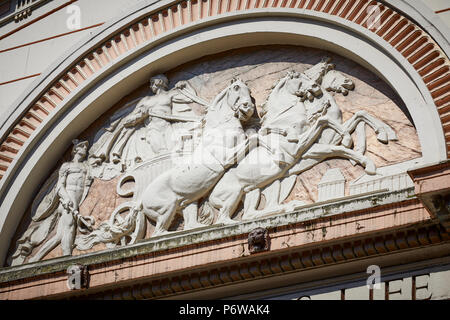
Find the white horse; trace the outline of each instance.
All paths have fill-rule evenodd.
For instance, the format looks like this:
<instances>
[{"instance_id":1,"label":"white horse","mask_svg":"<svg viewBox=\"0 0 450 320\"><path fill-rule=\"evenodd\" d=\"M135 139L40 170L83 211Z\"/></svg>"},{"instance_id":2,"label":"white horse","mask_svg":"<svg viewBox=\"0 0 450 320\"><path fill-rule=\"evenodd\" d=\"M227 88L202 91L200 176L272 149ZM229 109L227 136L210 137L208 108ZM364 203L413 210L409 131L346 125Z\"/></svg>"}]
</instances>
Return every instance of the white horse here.
<instances>
[{"instance_id":1,"label":"white horse","mask_svg":"<svg viewBox=\"0 0 450 320\"><path fill-rule=\"evenodd\" d=\"M126 202L115 209L110 218L91 234L79 237L76 242L78 249L85 250L98 243L105 243L114 244L133 232L137 224L136 219L140 213L144 213L146 217L157 222L152 237L167 233L175 214L190 204L205 196L223 175L227 169L244 156L252 146L256 146L258 137L255 135L247 138L241 123L247 121L253 114L255 109L248 86L239 79L233 79L230 85L218 94L209 108L203 120L203 138L187 160L177 164L172 168L157 176L145 189L137 201ZM119 214L128 210L130 211L124 219L118 218Z\"/></svg>"},{"instance_id":2,"label":"white horse","mask_svg":"<svg viewBox=\"0 0 450 320\"><path fill-rule=\"evenodd\" d=\"M260 200L260 190L256 189L246 194L244 205L244 214L243 219L251 219L282 208L281 204L288 196L295 184L297 175L311 168L324 160L335 157L348 159L354 165L359 162L365 169L366 173L372 175L376 173L376 167L372 160L364 155L366 148L366 137L365 126L367 125L375 131L380 142L385 143L398 139L394 130L382 121L372 116L366 111L357 111L352 118L343 123L341 111L330 91L347 95L355 86L352 80L335 70L329 59L325 59L320 63L305 71L304 75L322 88L322 94L311 97L304 102L307 110L307 122L312 125L319 118L325 115L342 125L347 135L356 132L356 146L351 150L347 142L342 143L342 135L337 133L334 129L326 128L322 131L317 141L305 152L301 156L298 162L287 171L284 177L273 182L262 191L266 199L265 210L256 210Z\"/></svg>"},{"instance_id":3,"label":"white horse","mask_svg":"<svg viewBox=\"0 0 450 320\"><path fill-rule=\"evenodd\" d=\"M286 172L311 146L319 137L324 128L330 127L341 136L344 144L350 146L352 142L350 136L339 123L325 116L319 117L311 127L307 120L307 113L303 101L312 100L317 96L322 94L321 88L312 80L297 72L290 72L275 84L263 108L262 127L259 132L259 140L273 149L277 149L282 156L281 158L275 158L267 148L260 146L254 149L235 167L230 169L216 185L209 197L209 211L213 207L219 209L217 223L235 223L231 218L244 194L254 189L258 190L263 187L284 176Z\"/></svg>"},{"instance_id":4,"label":"white horse","mask_svg":"<svg viewBox=\"0 0 450 320\"><path fill-rule=\"evenodd\" d=\"M143 193L141 201L143 211L148 218L156 221L155 231L152 236L163 234L167 232L175 214L178 210L199 199L207 194L221 178L227 169L233 165L249 151L249 147L257 145L257 135L247 138L241 124L250 118L254 111L254 105L251 98L249 89L241 80L237 79L217 96L205 117L205 123L201 142L195 149L192 156L187 162L176 166L157 177L146 189Z\"/></svg>"},{"instance_id":5,"label":"white horse","mask_svg":"<svg viewBox=\"0 0 450 320\"><path fill-rule=\"evenodd\" d=\"M371 175L376 174L376 166L370 158L364 156L366 149L366 143L365 124L373 129L377 135L377 139L384 144L397 140L397 136L394 130L384 122L371 115L366 111L357 111L350 119L343 123L342 112L332 95L329 92L331 91L347 95L349 91L354 89L354 85L353 81L338 71L334 70L334 65L329 62L329 60L324 60L306 72L304 72L322 87L323 95L315 98L313 102L305 101L308 117L308 122L312 123L319 117L325 114L335 121L343 125L345 131L350 134L356 131L356 144L353 150L341 145L342 138L333 130L325 129L316 143L306 152L301 156L301 161L289 170L289 175L294 174L298 174L311 168L320 162L332 157L339 157L349 159L353 165L360 162L365 168L366 173Z\"/></svg>"}]
</instances>

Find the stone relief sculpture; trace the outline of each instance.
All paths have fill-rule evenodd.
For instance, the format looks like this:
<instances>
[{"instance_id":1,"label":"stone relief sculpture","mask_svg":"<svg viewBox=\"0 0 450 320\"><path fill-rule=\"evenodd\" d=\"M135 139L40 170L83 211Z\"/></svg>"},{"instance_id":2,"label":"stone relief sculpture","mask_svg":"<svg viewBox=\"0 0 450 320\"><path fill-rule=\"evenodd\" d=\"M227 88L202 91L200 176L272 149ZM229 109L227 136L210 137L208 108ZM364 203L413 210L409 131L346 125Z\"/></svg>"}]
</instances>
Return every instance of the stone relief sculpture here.
<instances>
[{"instance_id":1,"label":"stone relief sculpture","mask_svg":"<svg viewBox=\"0 0 450 320\"><path fill-rule=\"evenodd\" d=\"M314 90L302 95L300 100L303 101L303 115L301 119L304 127L312 126L322 117L326 117L337 125L344 134L335 129L327 128L323 130L315 143L305 148L302 154L298 154L283 172L278 173L281 177L272 176L278 180L268 186L269 192L265 193L267 202L266 206L267 210L261 211L256 210L260 197L260 187L247 194L243 219L253 219L259 216L276 211L292 210L293 202L284 208L281 204L294 185L296 176L328 158L337 157L348 159L354 164L359 163L364 167L367 174L372 175L376 174L376 167L372 160L364 155L366 139L365 132L365 124L369 125L377 134L378 140L384 144L398 139L391 127L364 111L359 111L350 119L342 124L342 113L334 98L327 92L332 91L347 95L349 90L354 90L353 82L335 70L329 59L324 59L323 61L304 72L303 76L312 81ZM250 181L245 181L241 177L246 175L236 169L233 179L248 188L252 185ZM353 141L347 137L356 130L357 136L357 144L355 150L352 149ZM260 182L262 187L267 186L267 183ZM273 120L267 120L272 126ZM233 214L232 209L228 214ZM270 110L276 110L272 106ZM222 198L231 199L227 196ZM269 113L270 118L274 116ZM286 141L286 137L281 139Z\"/></svg>"},{"instance_id":2,"label":"stone relief sculpture","mask_svg":"<svg viewBox=\"0 0 450 320\"><path fill-rule=\"evenodd\" d=\"M44 242L56 225L56 234L54 235L42 245L38 251L29 261L38 261L58 245L61 244L62 251L63 255L71 255L77 230L82 233L86 233L91 231L95 221L92 217L79 215L79 208L80 205L86 197L92 182L89 165L85 161L87 156L88 142L84 141L73 140L72 160L64 163L59 170L56 184L43 200L37 208L32 218L33 224L18 241L18 247L15 253L12 257L12 265L21 264L34 248Z\"/></svg>"},{"instance_id":3,"label":"stone relief sculpture","mask_svg":"<svg viewBox=\"0 0 450 320\"><path fill-rule=\"evenodd\" d=\"M244 203L242 220L250 220L270 214L292 210L304 203L296 200L283 204L293 188L299 174L330 158L338 157L362 166L367 174L374 175L377 171L375 164L366 154L366 125L374 130L379 141L385 144L397 139L395 131L388 125L365 111L358 111L347 121L343 121L342 112L332 93L346 95L355 88L353 81L337 71L328 58L303 72L289 71L273 85L262 108L259 130L245 130L244 125L252 116L256 109L248 85L239 79L235 79L213 99L211 103L197 96L197 91L186 81L179 82L170 90L168 78L162 74L152 77L150 83L153 95L139 99L131 112L123 113L108 126L91 147L86 162L87 142L74 146L73 161L62 165L57 183L45 197L39 197L39 207L29 228L19 240L13 258L13 264L22 264L33 250L47 239L61 216L55 233L28 261L38 261L61 242L64 256L71 254L73 248L84 251L102 242L108 247L131 244L146 237L146 226L149 220L156 224L151 238L168 233L177 213L183 218L184 230L199 228L212 224L229 224L238 222L234 217L240 202ZM78 207L88 192L92 176L103 179L110 179L120 174L116 194L133 199L119 205L109 214L109 218L93 228L95 220L78 215ZM206 114L202 117L173 111L175 104L185 104L184 111L190 111L190 103L196 103L205 108ZM173 127L181 124L185 130L182 135L175 135ZM134 181L133 189L122 189L127 181ZM265 199L265 207L258 210L262 194ZM188 153L183 146L188 140L191 145ZM79 233L73 228L77 224Z\"/></svg>"},{"instance_id":4,"label":"stone relief sculpture","mask_svg":"<svg viewBox=\"0 0 450 320\"><path fill-rule=\"evenodd\" d=\"M173 89L169 90L169 81L165 75L160 74L152 77L150 81L150 88L154 95L144 97L138 101L133 111L126 116L118 119L105 129L105 134L91 147L89 158L90 162L96 167L108 164L119 168L118 172L122 172L136 164L173 149L176 143L171 121L194 121L200 119L173 115L172 109L175 104L188 104L196 101L203 105L207 103L198 98L194 89L185 81L178 82ZM105 178L112 178L110 174ZM191 108L185 108L185 112Z\"/></svg>"},{"instance_id":5,"label":"stone relief sculpture","mask_svg":"<svg viewBox=\"0 0 450 320\"><path fill-rule=\"evenodd\" d=\"M176 212L202 197L213 187L226 171L232 165L248 151L250 147L256 145L256 136L246 137L241 124L251 117L254 111L254 106L251 100L250 91L244 82L235 78L230 85L217 95L208 110L203 122L203 134L201 142L195 149L192 155L187 159L161 174L146 187L138 200L120 206L116 211L121 211L126 207L131 209L129 215L135 215L139 212L143 212L147 218L157 222L153 236L161 235L167 232ZM112 220L102 225L99 232L80 237L77 241L77 245L80 249L89 248L95 243L110 241L111 238L123 237L125 233L118 233L114 235L113 228L125 228L127 233L131 233L134 226L131 222L134 218L128 216L122 223L117 224ZM196 221L196 216L191 218Z\"/></svg>"},{"instance_id":6,"label":"stone relief sculpture","mask_svg":"<svg viewBox=\"0 0 450 320\"><path fill-rule=\"evenodd\" d=\"M322 95L318 98L312 101L305 101L306 107L308 111L308 120L311 124L319 115L325 114L344 126L345 132L352 133L358 128L357 133L357 145L356 150L351 150L345 149L339 146L341 144L345 146L340 137L333 131L328 129L324 131L318 141L306 154L302 156L302 161L289 171L290 174L296 173L297 174L308 169L329 157L338 156L348 159L354 164L361 163L368 174L376 174L376 168L373 162L368 157L360 158L365 152L365 142L366 144L365 130L362 130L367 123L375 132L378 140L383 143L397 140L396 134L391 127L380 120L370 115L365 111L359 111L350 119L343 124L342 113L333 96L327 92L332 91L347 95L349 90L354 90L354 85L351 80L334 70L334 65L330 64L328 58L305 72L309 73L309 77L322 87ZM323 108L324 104L328 107Z\"/></svg>"},{"instance_id":7,"label":"stone relief sculpture","mask_svg":"<svg viewBox=\"0 0 450 320\"><path fill-rule=\"evenodd\" d=\"M296 72L289 72L285 77L281 79L274 85L270 94L263 107L264 113L259 133L262 141L277 148L284 159L284 162L276 162L266 149L260 147L256 148L234 168L228 171L215 187L209 197L209 201L212 206L219 209L219 218L222 223L236 223L231 218L243 195L254 189L258 190L283 176L285 171L297 161L319 137L325 127L330 127L343 137L344 143L349 146L351 142L351 137L340 124L325 115L319 118L311 126L307 121L307 111L304 102L307 98L311 100L322 93L320 86L304 75ZM252 194L255 198L259 195Z\"/></svg>"},{"instance_id":8,"label":"stone relief sculpture","mask_svg":"<svg viewBox=\"0 0 450 320\"><path fill-rule=\"evenodd\" d=\"M385 143L396 138L395 132L386 124L364 112L358 113L343 125L341 112L334 99L327 91L339 88L347 90L351 88L351 83L337 73L330 71L334 68L326 59L303 74L291 74L278 82L273 88L264 106L264 114L260 132L269 144L277 144L286 160L285 166L274 166L270 159L264 152L257 149L226 174L216 186L209 198L213 207L220 208L219 214L230 218L222 220L232 223L231 217L244 194L246 194L246 202L243 219L253 219L268 212L256 210L260 197L260 189L273 183L266 207L273 211L275 205L279 212L288 209L281 207L279 195L282 184L279 180L306 170L327 158L338 157L349 159L362 165L368 174L376 174L376 168L373 162L361 152L352 150L352 140L350 136L360 121L366 123L379 133L379 140ZM317 131L317 126L322 124L331 127L326 129ZM329 86L321 88L322 80L329 75L325 82ZM286 183L291 186L295 180L291 178ZM287 206L292 209L293 202ZM256 161L259 166L252 165Z\"/></svg>"}]
</instances>

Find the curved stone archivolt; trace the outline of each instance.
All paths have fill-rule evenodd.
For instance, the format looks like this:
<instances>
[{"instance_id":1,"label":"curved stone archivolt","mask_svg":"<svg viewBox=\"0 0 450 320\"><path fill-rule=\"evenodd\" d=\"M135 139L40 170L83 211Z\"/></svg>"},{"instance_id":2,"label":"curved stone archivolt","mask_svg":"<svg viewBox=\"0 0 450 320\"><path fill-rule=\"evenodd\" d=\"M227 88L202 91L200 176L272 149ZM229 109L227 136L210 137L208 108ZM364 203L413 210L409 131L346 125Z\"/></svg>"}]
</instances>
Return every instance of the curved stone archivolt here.
<instances>
[{"instance_id":1,"label":"curved stone archivolt","mask_svg":"<svg viewBox=\"0 0 450 320\"><path fill-rule=\"evenodd\" d=\"M309 11L321 12L325 16L334 16L363 27L375 34L403 55L414 68L423 80L433 99L440 117L445 136L447 157L450 155L450 78L450 62L441 49L423 29L401 13L376 1L358 0L189 0L175 2L163 8L146 15L111 36L108 40L97 45L86 54L77 59L67 71L56 79L52 83L25 111L4 136L0 146L0 179L3 177L18 153L33 133L48 116L62 105L64 100L83 83L133 49L151 42L180 27L221 15L234 12L251 12L262 8L267 12L281 8L304 14Z\"/></svg>"}]
</instances>

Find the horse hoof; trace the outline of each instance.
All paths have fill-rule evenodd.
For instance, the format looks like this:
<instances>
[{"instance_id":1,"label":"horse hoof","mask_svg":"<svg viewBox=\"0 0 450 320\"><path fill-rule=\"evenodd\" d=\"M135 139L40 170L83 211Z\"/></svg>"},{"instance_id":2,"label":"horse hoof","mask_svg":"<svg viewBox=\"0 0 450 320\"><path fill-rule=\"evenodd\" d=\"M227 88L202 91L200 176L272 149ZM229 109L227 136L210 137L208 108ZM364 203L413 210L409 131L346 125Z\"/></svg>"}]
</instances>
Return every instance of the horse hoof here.
<instances>
[{"instance_id":1,"label":"horse hoof","mask_svg":"<svg viewBox=\"0 0 450 320\"><path fill-rule=\"evenodd\" d=\"M372 161L368 161L366 164L365 168L365 172L370 175L375 175L377 173L377 169L375 165Z\"/></svg>"},{"instance_id":2,"label":"horse hoof","mask_svg":"<svg viewBox=\"0 0 450 320\"><path fill-rule=\"evenodd\" d=\"M389 143L388 142L388 137L386 131L383 129L381 129L379 133L377 135L377 139L381 142L385 144Z\"/></svg>"}]
</instances>

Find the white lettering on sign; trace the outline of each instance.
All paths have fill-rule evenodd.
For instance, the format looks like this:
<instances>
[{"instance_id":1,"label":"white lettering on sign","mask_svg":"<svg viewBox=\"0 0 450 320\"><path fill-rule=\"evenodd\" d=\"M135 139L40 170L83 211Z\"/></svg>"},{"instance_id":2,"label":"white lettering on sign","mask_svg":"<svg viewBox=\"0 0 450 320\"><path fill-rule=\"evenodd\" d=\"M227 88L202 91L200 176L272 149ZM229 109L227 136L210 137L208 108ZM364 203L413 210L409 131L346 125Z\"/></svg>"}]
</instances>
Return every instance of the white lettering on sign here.
<instances>
[{"instance_id":1,"label":"white lettering on sign","mask_svg":"<svg viewBox=\"0 0 450 320\"><path fill-rule=\"evenodd\" d=\"M416 276L415 279L415 300L427 300L431 298L432 297L432 293L431 293L429 284L431 279L429 274L425 274L425 275Z\"/></svg>"},{"instance_id":2,"label":"white lettering on sign","mask_svg":"<svg viewBox=\"0 0 450 320\"><path fill-rule=\"evenodd\" d=\"M372 278L367 280L366 285L349 287L338 290L332 290L325 293L322 288L320 294L315 294L310 292L299 293L296 297L291 294L289 297L297 300L411 300L450 299L450 270L424 274L381 282L377 282ZM375 276L375 272L372 271L369 278ZM378 284L378 290L375 284Z\"/></svg>"}]
</instances>

